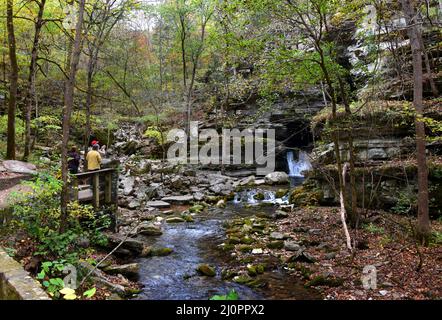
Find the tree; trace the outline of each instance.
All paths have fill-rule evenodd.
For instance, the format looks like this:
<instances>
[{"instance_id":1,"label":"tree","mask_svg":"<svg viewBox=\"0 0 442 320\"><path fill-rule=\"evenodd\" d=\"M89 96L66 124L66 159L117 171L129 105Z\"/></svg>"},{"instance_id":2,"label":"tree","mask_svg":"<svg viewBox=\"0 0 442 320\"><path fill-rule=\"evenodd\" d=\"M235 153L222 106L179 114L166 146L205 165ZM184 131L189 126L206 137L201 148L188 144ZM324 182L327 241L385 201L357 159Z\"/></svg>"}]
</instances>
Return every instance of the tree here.
<instances>
[{"instance_id":1,"label":"tree","mask_svg":"<svg viewBox=\"0 0 442 320\"><path fill-rule=\"evenodd\" d=\"M118 4L116 0L107 0L103 3L99 1L94 3L93 7L88 12L89 30L89 40L87 43L87 54L88 58L87 69L86 110L86 124L84 140L84 150L86 155L88 150L90 134L91 134L91 109L93 96L94 92L93 83L97 70L99 54L105 42L116 23L120 20L125 12L128 1Z\"/></svg>"},{"instance_id":2,"label":"tree","mask_svg":"<svg viewBox=\"0 0 442 320\"><path fill-rule=\"evenodd\" d=\"M43 14L45 9L46 0L35 1L38 7L38 11L37 18L34 24L34 35L31 53L31 58L29 66L28 83L28 88L26 97L25 108L25 145L23 159L25 161L27 161L30 154L31 148L31 117L33 102L35 98L36 92L35 93L36 79L37 65L39 46L41 30L45 22L43 18Z\"/></svg>"},{"instance_id":3,"label":"tree","mask_svg":"<svg viewBox=\"0 0 442 320\"><path fill-rule=\"evenodd\" d=\"M212 7L210 1L204 0L200 0L197 4L197 12L200 19L200 34L199 39L195 40L191 48L190 53L192 65L191 81L187 89L187 110L186 115L187 130L188 136L190 133L190 127L192 107L193 94L197 69L200 61L201 56L203 52L204 44L206 36L206 30L207 24L211 18L214 12Z\"/></svg>"},{"instance_id":4,"label":"tree","mask_svg":"<svg viewBox=\"0 0 442 320\"><path fill-rule=\"evenodd\" d=\"M81 51L82 41L83 20L85 7L85 0L80 0L77 20L75 30L75 36L73 44L73 48L69 56L69 75L65 82L63 115L62 128L63 133L61 151L61 165L63 188L62 186L61 205L61 231L63 231L66 226L67 218L67 207L69 200L68 171L68 161L67 157L70 132L70 122L74 99L74 93L76 78Z\"/></svg>"},{"instance_id":5,"label":"tree","mask_svg":"<svg viewBox=\"0 0 442 320\"><path fill-rule=\"evenodd\" d=\"M16 104L17 97L18 79L18 67L16 51L16 41L14 32L13 13L13 0L7 0L7 27L8 37L9 55L11 67L9 79L10 80L9 89L8 114L8 127L7 131L8 135L7 144L7 150L6 159L15 159L15 126Z\"/></svg>"},{"instance_id":6,"label":"tree","mask_svg":"<svg viewBox=\"0 0 442 320\"><path fill-rule=\"evenodd\" d=\"M426 242L430 232L429 205L428 184L428 172L426 156L426 145L425 124L423 120L423 67L422 56L423 52L422 43L422 36L420 28L421 22L417 13L416 15L416 8L411 0L401 0L402 8L407 24L407 31L410 39L410 43L412 51L413 63L413 92L414 98L413 103L416 110L416 147L418 175L418 219L416 228L418 239L422 242Z\"/></svg>"}]
</instances>

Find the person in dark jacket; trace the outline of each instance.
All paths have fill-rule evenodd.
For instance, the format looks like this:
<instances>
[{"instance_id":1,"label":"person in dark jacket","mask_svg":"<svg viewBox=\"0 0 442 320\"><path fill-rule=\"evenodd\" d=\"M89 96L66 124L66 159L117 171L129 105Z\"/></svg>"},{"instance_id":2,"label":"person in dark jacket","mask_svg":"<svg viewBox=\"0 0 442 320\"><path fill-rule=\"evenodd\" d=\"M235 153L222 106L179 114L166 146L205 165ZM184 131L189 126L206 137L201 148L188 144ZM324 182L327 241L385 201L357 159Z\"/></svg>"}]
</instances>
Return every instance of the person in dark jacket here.
<instances>
[{"instance_id":1,"label":"person in dark jacket","mask_svg":"<svg viewBox=\"0 0 442 320\"><path fill-rule=\"evenodd\" d=\"M80 155L77 151L77 149L74 145L68 153L68 169L71 174L77 174L79 170L80 162Z\"/></svg>"}]
</instances>

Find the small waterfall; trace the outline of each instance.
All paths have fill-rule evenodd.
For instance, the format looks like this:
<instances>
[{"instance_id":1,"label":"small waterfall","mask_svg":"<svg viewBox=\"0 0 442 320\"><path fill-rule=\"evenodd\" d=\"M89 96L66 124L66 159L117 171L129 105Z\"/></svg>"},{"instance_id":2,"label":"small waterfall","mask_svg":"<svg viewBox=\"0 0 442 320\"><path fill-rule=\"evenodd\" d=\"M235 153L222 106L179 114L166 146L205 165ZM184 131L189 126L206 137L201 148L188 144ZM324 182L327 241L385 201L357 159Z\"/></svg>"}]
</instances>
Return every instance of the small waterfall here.
<instances>
[{"instance_id":1,"label":"small waterfall","mask_svg":"<svg viewBox=\"0 0 442 320\"><path fill-rule=\"evenodd\" d=\"M253 204L257 203L257 199L256 201L255 197L257 195L257 191L256 190L252 190L247 192L247 201L249 204Z\"/></svg>"},{"instance_id":2,"label":"small waterfall","mask_svg":"<svg viewBox=\"0 0 442 320\"><path fill-rule=\"evenodd\" d=\"M307 171L312 169L312 166L309 160L308 154L304 151L299 151L298 158L298 160L294 160L294 155L293 151L288 151L287 154L287 161L289 169L289 176L292 177L305 177L302 173L303 171Z\"/></svg>"},{"instance_id":3,"label":"small waterfall","mask_svg":"<svg viewBox=\"0 0 442 320\"><path fill-rule=\"evenodd\" d=\"M233 201L234 204L242 204L257 205L261 203L282 204L288 204L288 197L287 195L281 198L276 198L275 191L258 189L252 189L250 190L246 190L239 192L235 193ZM257 195L263 195L263 198L257 197Z\"/></svg>"}]
</instances>

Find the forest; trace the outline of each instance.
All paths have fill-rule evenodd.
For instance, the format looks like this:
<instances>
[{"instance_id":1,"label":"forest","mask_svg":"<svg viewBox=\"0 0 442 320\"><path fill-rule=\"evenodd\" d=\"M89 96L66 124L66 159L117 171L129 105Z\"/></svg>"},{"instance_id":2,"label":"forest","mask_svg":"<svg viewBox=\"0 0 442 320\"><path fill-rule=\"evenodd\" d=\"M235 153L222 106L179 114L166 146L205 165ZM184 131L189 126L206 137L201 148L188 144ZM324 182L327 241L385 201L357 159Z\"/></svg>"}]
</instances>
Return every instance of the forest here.
<instances>
[{"instance_id":1,"label":"forest","mask_svg":"<svg viewBox=\"0 0 442 320\"><path fill-rule=\"evenodd\" d=\"M442 292L442 0L0 0L0 300L441 300Z\"/></svg>"}]
</instances>

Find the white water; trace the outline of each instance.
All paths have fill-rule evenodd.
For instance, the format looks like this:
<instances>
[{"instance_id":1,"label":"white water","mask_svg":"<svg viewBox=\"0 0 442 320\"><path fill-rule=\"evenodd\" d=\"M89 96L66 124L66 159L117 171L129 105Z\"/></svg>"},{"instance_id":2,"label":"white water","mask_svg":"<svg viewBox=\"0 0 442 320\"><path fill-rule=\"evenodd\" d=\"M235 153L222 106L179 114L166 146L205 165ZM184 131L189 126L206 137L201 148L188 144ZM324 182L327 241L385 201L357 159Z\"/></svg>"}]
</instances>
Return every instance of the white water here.
<instances>
[{"instance_id":1,"label":"white water","mask_svg":"<svg viewBox=\"0 0 442 320\"><path fill-rule=\"evenodd\" d=\"M288 204L288 194L281 198L276 198L274 191L266 190L250 189L252 190L246 190L236 193L233 202L235 204L246 204L257 205L261 203L284 204ZM258 200L254 197L261 193L265 196L263 200Z\"/></svg>"},{"instance_id":2,"label":"white water","mask_svg":"<svg viewBox=\"0 0 442 320\"><path fill-rule=\"evenodd\" d=\"M311 164L307 153L303 151L299 151L299 155L298 160L294 160L294 155L293 151L288 151L287 154L287 161L289 169L289 176L292 177L304 177L303 173L304 171L308 171L312 169L312 165Z\"/></svg>"}]
</instances>

